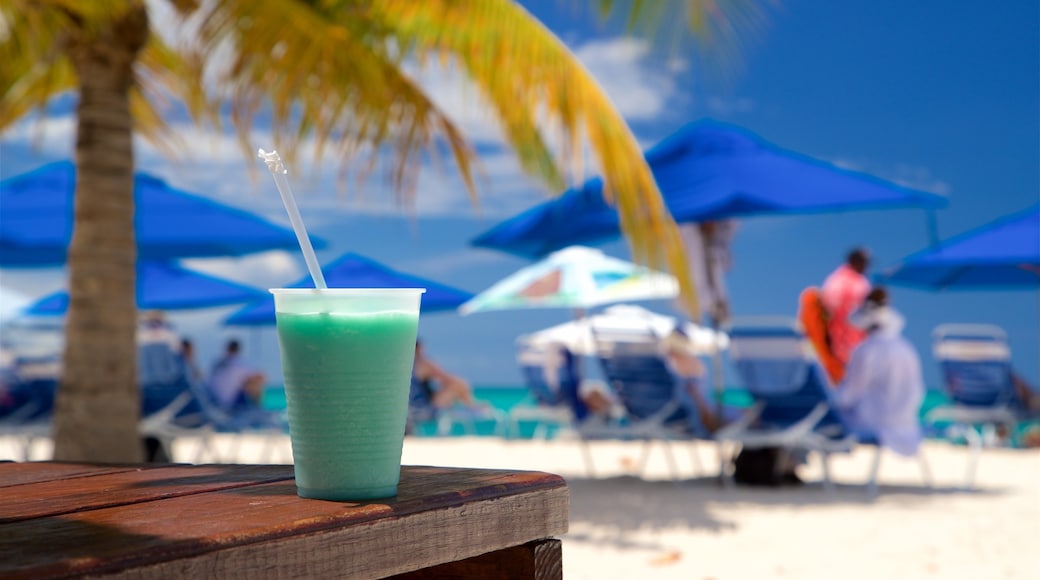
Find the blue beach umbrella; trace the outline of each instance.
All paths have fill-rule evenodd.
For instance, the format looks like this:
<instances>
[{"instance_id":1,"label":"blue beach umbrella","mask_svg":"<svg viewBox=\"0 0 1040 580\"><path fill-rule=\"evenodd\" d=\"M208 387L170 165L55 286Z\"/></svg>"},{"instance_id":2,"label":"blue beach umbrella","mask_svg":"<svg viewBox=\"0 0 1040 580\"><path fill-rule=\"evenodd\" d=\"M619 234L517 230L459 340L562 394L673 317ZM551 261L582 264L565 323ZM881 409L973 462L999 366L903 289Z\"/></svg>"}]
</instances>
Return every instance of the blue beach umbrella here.
<instances>
[{"instance_id":1,"label":"blue beach umbrella","mask_svg":"<svg viewBox=\"0 0 1040 580\"><path fill-rule=\"evenodd\" d=\"M354 253L348 253L321 269L330 288L427 288L421 299L421 307L423 312L454 309L471 298L472 294L449 286L393 270L373 260ZM246 306L232 314L223 322L227 325L244 326L275 325L275 314L273 297L268 295ZM314 288L313 280L308 275L287 287L293 288Z\"/></svg>"},{"instance_id":2,"label":"blue beach umbrella","mask_svg":"<svg viewBox=\"0 0 1040 580\"><path fill-rule=\"evenodd\" d=\"M880 282L928 289L973 290L1007 290L1020 289L1035 290L1040 288L1040 203L954 237L936 246L911 255L897 265L883 271L876 279Z\"/></svg>"},{"instance_id":3,"label":"blue beach umbrella","mask_svg":"<svg viewBox=\"0 0 1040 580\"><path fill-rule=\"evenodd\" d=\"M866 174L845 170L824 162L780 148L741 128L703 119L685 126L650 149L645 156L668 208L677 223L698 222L758 215L819 213L851 210L911 207L938 208L947 204L944 197L895 185ZM603 200L603 180L595 178L555 199L540 204L495 226L472 241L473 245L491 248L530 258L536 258L570 245L598 243L617 238L621 234L618 213Z\"/></svg>"},{"instance_id":4,"label":"blue beach umbrella","mask_svg":"<svg viewBox=\"0 0 1040 580\"><path fill-rule=\"evenodd\" d=\"M136 300L139 309L179 310L211 307L248 302L261 297L265 294L262 290L225 280L167 262L153 261L141 261L137 266ZM24 310L25 314L31 316L52 316L63 315L67 310L69 297L66 291L60 291L40 299Z\"/></svg>"},{"instance_id":5,"label":"blue beach umbrella","mask_svg":"<svg viewBox=\"0 0 1040 580\"><path fill-rule=\"evenodd\" d=\"M138 172L134 178L135 232L138 259L167 260L176 258L234 256L275 249L295 250L298 246L293 230L276 225L248 212L172 188L160 179ZM49 164L32 171L0 181L0 267L43 267L64 265L73 227L73 210L76 170L73 162L64 161ZM321 240L313 240L316 248L325 245Z\"/></svg>"}]
</instances>

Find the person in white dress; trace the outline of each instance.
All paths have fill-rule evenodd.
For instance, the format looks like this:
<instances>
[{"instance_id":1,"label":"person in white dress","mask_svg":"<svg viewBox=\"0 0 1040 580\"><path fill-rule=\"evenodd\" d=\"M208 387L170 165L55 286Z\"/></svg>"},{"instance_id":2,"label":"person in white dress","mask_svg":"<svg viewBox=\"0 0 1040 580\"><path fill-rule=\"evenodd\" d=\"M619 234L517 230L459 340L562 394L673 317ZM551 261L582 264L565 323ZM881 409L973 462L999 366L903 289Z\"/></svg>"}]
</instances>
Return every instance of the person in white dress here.
<instances>
[{"instance_id":1,"label":"person in white dress","mask_svg":"<svg viewBox=\"0 0 1040 580\"><path fill-rule=\"evenodd\" d=\"M850 321L866 332L866 337L852 352L845 376L835 392L836 403L845 418L855 430L876 436L881 445L903 455L916 454L922 438L919 414L926 393L919 355L911 344L901 335L905 322L903 316L888 304L887 292L882 288L875 288L868 296L863 306L850 317Z\"/></svg>"}]
</instances>

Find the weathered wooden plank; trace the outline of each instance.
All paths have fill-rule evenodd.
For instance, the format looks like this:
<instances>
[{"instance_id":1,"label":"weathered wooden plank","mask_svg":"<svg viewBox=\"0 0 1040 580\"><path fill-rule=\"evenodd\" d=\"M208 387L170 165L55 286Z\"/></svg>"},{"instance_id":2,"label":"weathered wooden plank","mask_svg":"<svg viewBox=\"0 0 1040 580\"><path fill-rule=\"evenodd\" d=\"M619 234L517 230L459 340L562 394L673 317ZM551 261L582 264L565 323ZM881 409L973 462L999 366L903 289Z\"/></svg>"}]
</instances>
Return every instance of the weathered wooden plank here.
<instances>
[{"instance_id":1,"label":"weathered wooden plank","mask_svg":"<svg viewBox=\"0 0 1040 580\"><path fill-rule=\"evenodd\" d=\"M168 464L121 470L108 470L97 468L78 477L40 481L34 484L5 488L0 497L0 522L11 522L87 510L151 501L159 499L293 479L292 466L209 465L195 466Z\"/></svg>"},{"instance_id":2,"label":"weathered wooden plank","mask_svg":"<svg viewBox=\"0 0 1040 580\"><path fill-rule=\"evenodd\" d=\"M104 466L85 464L43 462L0 462L0 487L4 487L31 484L58 479L66 479L74 477L87 477L100 474L124 471L131 471L141 468L137 466ZM10 492L5 490L5 494Z\"/></svg>"},{"instance_id":3,"label":"weathered wooden plank","mask_svg":"<svg viewBox=\"0 0 1040 580\"><path fill-rule=\"evenodd\" d=\"M292 480L162 498L0 525L0 576L40 578L125 570L129 578L139 573L127 569L141 566L140 573L176 577L221 576L322 577L331 575L351 577L380 577L451 561L565 532L567 524L567 492L562 478L544 473L416 467L405 467L399 495L391 500L357 503L326 502L297 498Z\"/></svg>"},{"instance_id":4,"label":"weathered wooden plank","mask_svg":"<svg viewBox=\"0 0 1040 580\"><path fill-rule=\"evenodd\" d=\"M565 488L566 484L562 477L544 472L465 468L451 468L424 466L404 466L397 496L394 501L396 514L406 508L411 511L456 505L462 500L488 499L520 492L528 492L540 489Z\"/></svg>"},{"instance_id":5,"label":"weathered wooden plank","mask_svg":"<svg viewBox=\"0 0 1040 580\"><path fill-rule=\"evenodd\" d=\"M482 580L517 580L524 579L547 580L563 580L562 559L562 546L560 540L544 539L449 563L386 578L385 580L443 580L455 579Z\"/></svg>"},{"instance_id":6,"label":"weathered wooden plank","mask_svg":"<svg viewBox=\"0 0 1040 580\"><path fill-rule=\"evenodd\" d=\"M566 531L566 490L546 490L418 513L399 518L382 518L361 526L328 529L320 533L284 537L276 541L242 545L153 565L121 570L112 577L134 579L214 577L249 580L257 578L299 579L322 578L370 579L384 577L437 565L528 542L534 537L542 538Z\"/></svg>"}]
</instances>

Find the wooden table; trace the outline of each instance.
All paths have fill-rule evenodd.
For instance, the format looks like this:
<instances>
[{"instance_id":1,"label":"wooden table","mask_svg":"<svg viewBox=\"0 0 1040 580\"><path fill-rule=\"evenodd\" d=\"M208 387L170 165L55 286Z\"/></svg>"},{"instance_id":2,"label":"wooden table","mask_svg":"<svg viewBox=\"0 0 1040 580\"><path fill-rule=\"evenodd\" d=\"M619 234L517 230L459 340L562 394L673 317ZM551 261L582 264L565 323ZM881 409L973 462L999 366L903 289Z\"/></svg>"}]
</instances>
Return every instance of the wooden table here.
<instances>
[{"instance_id":1,"label":"wooden table","mask_svg":"<svg viewBox=\"0 0 1040 580\"><path fill-rule=\"evenodd\" d=\"M393 576L400 578L562 578L560 542L552 537L567 531L568 491L562 478L548 473L410 466L403 467L399 495L392 499L347 503L298 498L291 466L257 465L216 465L104 466L43 462L39 463L0 463L0 578L45 578L109 574L126 578L381 578Z\"/></svg>"}]
</instances>

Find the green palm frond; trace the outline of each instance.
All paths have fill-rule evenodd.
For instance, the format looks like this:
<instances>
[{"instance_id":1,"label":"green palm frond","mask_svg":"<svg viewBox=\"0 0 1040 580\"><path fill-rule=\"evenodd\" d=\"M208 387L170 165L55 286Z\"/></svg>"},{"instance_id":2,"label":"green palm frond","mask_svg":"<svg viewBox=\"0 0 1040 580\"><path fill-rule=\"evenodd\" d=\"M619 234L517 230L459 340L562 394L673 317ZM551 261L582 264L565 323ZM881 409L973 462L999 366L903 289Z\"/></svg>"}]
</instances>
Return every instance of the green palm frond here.
<instances>
[{"instance_id":1,"label":"green palm frond","mask_svg":"<svg viewBox=\"0 0 1040 580\"><path fill-rule=\"evenodd\" d=\"M414 179L421 166L421 154L442 143L447 145L472 196L475 192L473 173L476 156L458 127L402 69L401 58L386 40L387 31L372 20L365 2L311 2L311 9L302 9L298 4L272 0L228 0L204 5L198 50L205 54L233 44L235 51L229 63L216 74L232 103L233 119L244 149L252 149L251 128L264 107L270 106L276 143L291 163L297 146L307 137L315 138L319 156L328 147L346 161L366 154L369 162L358 171L363 175L375 167L378 156L389 150L394 157L388 173L396 191L408 197L414 192Z\"/></svg>"},{"instance_id":2,"label":"green palm frond","mask_svg":"<svg viewBox=\"0 0 1040 580\"><path fill-rule=\"evenodd\" d=\"M615 202L635 260L657 267L664 265L680 280L682 295L689 307L696 308L696 298L677 229L662 200L636 139L597 82L560 40L516 3L506 0L473 0L465 3L448 0L375 0L370 4L385 26L392 29L399 44L422 60L446 54L454 59L478 86L504 126L506 140L515 149L524 169L558 189L560 170L546 144L545 130L561 137L564 151L580 151L585 142L591 148L603 173L607 195Z\"/></svg>"},{"instance_id":3,"label":"green palm frond","mask_svg":"<svg viewBox=\"0 0 1040 580\"><path fill-rule=\"evenodd\" d=\"M204 70L200 62L187 58L157 35L152 33L135 66L135 83L131 95L131 106L135 131L154 145L168 157L177 158L180 152L187 150L186 144L175 134L170 131L164 113L178 104L185 106L197 123L207 122L213 126L219 126L220 107L218 102L207 94L204 82Z\"/></svg>"},{"instance_id":4,"label":"green palm frond","mask_svg":"<svg viewBox=\"0 0 1040 580\"><path fill-rule=\"evenodd\" d=\"M45 107L54 97L77 89L77 80L69 56L76 43L104 28L105 23L134 3L126 0L93 0L89 2L74 0L0 0L0 16L6 34L0 35L0 54L4 55L5 66L0 68L0 130L5 129L34 109ZM161 113L157 108L175 97L199 117L216 107L206 108L200 75L188 65L178 52L166 45L158 36L151 35L136 67L137 75L131 96L135 130L166 152L174 154L180 145L170 133ZM178 10L191 11L196 3L192 0L177 0L173 4Z\"/></svg>"},{"instance_id":5,"label":"green palm frond","mask_svg":"<svg viewBox=\"0 0 1040 580\"><path fill-rule=\"evenodd\" d=\"M664 206L638 144L600 86L560 40L515 2L508 0L294 0L167 0L194 35L185 45L168 45L153 32L136 63L131 99L135 130L171 154L183 147L169 133L163 109L172 101L184 105L196 120L219 123L222 105L231 102L231 118L244 154L253 155L252 130L262 115L271 114L275 144L292 163L302 142L314 139L319 157L327 150L337 155L341 171L356 170L363 178L389 152L388 174L395 191L409 200L425 156L448 151L475 203L477 156L456 124L404 70L413 63L458 66L472 79L496 117L523 170L557 192L578 175L586 146L592 151L603 174L608 197L616 204L635 259L653 266L665 265L679 278L688 305L696 301L675 225ZM68 57L75 44L104 33L117 16L143 4L141 0L0 0L0 106L0 131L29 111L76 87L75 73ZM767 0L599 0L595 5L605 14L623 13L633 28L681 19L708 42L737 38L735 32L757 27Z\"/></svg>"},{"instance_id":6,"label":"green palm frond","mask_svg":"<svg viewBox=\"0 0 1040 580\"><path fill-rule=\"evenodd\" d=\"M25 2L8 0L0 3L0 19L3 23L3 32L0 36L0 57L4 64L0 68L0 130L7 128L30 111L45 104L53 97L75 87L75 76L65 55L64 46L67 42L68 15L58 8L44 4L32 7Z\"/></svg>"},{"instance_id":7,"label":"green palm frond","mask_svg":"<svg viewBox=\"0 0 1040 580\"><path fill-rule=\"evenodd\" d=\"M741 69L744 55L766 32L770 12L782 6L779 0L598 0L599 16L606 18L615 15L624 17L631 32L650 39L657 45L670 44L674 55L684 60L695 60L701 77L717 74L719 80L728 83L737 77ZM692 37L698 50L692 51L680 41Z\"/></svg>"},{"instance_id":8,"label":"green palm frond","mask_svg":"<svg viewBox=\"0 0 1040 580\"><path fill-rule=\"evenodd\" d=\"M598 0L597 6L601 17L605 18L618 13L624 16L631 30L643 33L658 33L663 26L682 26L704 45L720 48L742 39L753 38L766 26L768 10L780 6L780 0L652 0Z\"/></svg>"}]
</instances>

